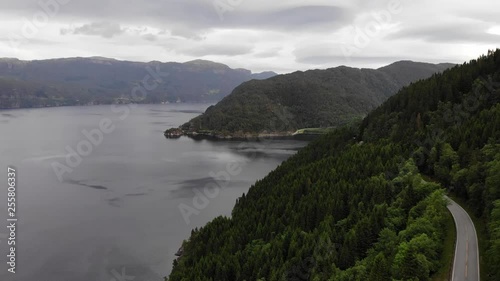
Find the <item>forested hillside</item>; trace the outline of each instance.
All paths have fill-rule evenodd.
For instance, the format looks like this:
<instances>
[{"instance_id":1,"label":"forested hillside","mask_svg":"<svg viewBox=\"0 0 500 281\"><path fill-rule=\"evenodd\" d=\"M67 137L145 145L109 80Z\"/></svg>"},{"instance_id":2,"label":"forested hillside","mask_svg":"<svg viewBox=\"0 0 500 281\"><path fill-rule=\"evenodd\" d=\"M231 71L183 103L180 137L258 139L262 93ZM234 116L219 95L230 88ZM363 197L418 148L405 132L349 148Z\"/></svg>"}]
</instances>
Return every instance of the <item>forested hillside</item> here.
<instances>
[{"instance_id":1,"label":"forested hillside","mask_svg":"<svg viewBox=\"0 0 500 281\"><path fill-rule=\"evenodd\" d=\"M243 82L253 79L264 79L274 76L274 72L266 72L258 74L252 74L250 70L240 69L232 69L223 64L200 60L191 61L186 63L163 63L154 61L146 63L123 61L99 57L90 58L74 58L33 61L24 61L16 59L0 59L0 108L35 107L66 105L76 105L122 103L199 102L217 102L227 95L237 86ZM14 82L22 86L12 85Z\"/></svg>"},{"instance_id":2,"label":"forested hillside","mask_svg":"<svg viewBox=\"0 0 500 281\"><path fill-rule=\"evenodd\" d=\"M420 79L426 78L451 66L450 64L441 64L437 65L405 61L401 61L376 70L372 69L359 69L342 66L325 70L313 70L277 76L270 79L259 81L254 80L243 84L236 88L233 93L214 106L207 109L205 113L181 127L186 131L211 131L218 135L237 135L265 133L292 133L299 129L306 128L320 128L344 125L353 121L360 119L404 86Z\"/></svg>"},{"instance_id":3,"label":"forested hillside","mask_svg":"<svg viewBox=\"0 0 500 281\"><path fill-rule=\"evenodd\" d=\"M95 95L93 95L88 91L82 88L59 85L51 85L43 83L35 82L22 81L15 79L4 78L0 77L0 108L22 108L39 107L62 106L84 104L88 103L95 99ZM112 98L101 97L100 100L108 103L112 103Z\"/></svg>"},{"instance_id":4,"label":"forested hillside","mask_svg":"<svg viewBox=\"0 0 500 281\"><path fill-rule=\"evenodd\" d=\"M484 280L500 281L500 49L477 59L406 87L366 117L360 126L341 128L313 142L256 184L238 200L230 218L219 217L200 229L196 229L184 246L183 256L176 262L168 281L217 280L427 280L444 265L440 263L445 234L446 202L443 196L447 190L462 198L488 225L486 252L481 253L486 265L481 273ZM439 183L433 183L423 180L423 175Z\"/></svg>"}]
</instances>

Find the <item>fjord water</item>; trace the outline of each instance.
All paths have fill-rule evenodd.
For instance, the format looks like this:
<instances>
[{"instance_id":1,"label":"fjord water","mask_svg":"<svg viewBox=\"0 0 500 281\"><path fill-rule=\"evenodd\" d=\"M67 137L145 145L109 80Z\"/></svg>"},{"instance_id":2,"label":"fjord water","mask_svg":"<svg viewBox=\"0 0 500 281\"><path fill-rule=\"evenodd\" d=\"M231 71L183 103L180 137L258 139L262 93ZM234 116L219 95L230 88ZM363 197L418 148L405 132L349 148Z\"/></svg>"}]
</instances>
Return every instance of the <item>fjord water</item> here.
<instances>
[{"instance_id":1,"label":"fjord water","mask_svg":"<svg viewBox=\"0 0 500 281\"><path fill-rule=\"evenodd\" d=\"M160 280L169 273L175 253L184 239L188 238L192 229L201 226L219 215L229 215L236 199L249 189L252 184L272 170L307 143L303 141L284 140L264 141L259 143L228 141L197 141L187 138L173 140L165 139L162 133L166 128L178 126L204 111L209 105L176 104L172 105L140 105L131 109L130 114L121 120L123 112L117 113L107 106L70 107L0 111L0 152L1 156L0 191L0 257L0 280L101 281L124 280ZM5 239L7 220L7 165L16 166L18 190L17 261L15 275L7 272L7 244ZM106 118L112 122L113 131L104 135L102 143L93 146L89 155L82 157L82 163L63 175L63 181L59 180L52 166L55 162L66 165L67 146L75 149L86 138L81 131L99 129L99 123ZM242 170L231 176L226 187L195 215L190 216L189 225L178 210L181 203L193 207L194 188L202 190L205 185L216 182L210 175L227 171L227 163L236 163Z\"/></svg>"}]
</instances>

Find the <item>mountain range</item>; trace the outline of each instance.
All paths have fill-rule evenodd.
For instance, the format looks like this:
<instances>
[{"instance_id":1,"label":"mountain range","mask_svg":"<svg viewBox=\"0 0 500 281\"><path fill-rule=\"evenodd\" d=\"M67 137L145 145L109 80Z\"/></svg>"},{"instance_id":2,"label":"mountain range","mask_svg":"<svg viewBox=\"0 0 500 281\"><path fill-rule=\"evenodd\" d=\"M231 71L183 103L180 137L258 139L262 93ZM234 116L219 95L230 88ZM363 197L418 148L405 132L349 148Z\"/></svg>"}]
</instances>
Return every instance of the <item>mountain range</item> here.
<instances>
[{"instance_id":1,"label":"mountain range","mask_svg":"<svg viewBox=\"0 0 500 281\"><path fill-rule=\"evenodd\" d=\"M72 105L107 104L112 103L147 103L180 102L212 103L220 100L227 95L237 86L243 82L254 79L264 79L277 75L273 72L266 72L254 74L250 71L245 69L232 69L226 65L204 60L197 60L184 63L169 62L165 63L154 61L148 63L124 61L99 57L73 58L28 61L6 58L0 59L0 108L21 108Z\"/></svg>"}]
</instances>

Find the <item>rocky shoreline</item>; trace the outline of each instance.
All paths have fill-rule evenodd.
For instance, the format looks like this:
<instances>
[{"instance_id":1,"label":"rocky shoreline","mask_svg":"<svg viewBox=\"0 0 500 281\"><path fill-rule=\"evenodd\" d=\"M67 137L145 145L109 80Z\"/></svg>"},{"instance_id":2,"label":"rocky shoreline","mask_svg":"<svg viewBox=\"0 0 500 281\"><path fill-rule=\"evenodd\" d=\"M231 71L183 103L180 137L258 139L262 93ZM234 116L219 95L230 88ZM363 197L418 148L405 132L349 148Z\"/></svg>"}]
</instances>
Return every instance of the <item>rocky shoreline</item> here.
<instances>
[{"instance_id":1,"label":"rocky shoreline","mask_svg":"<svg viewBox=\"0 0 500 281\"><path fill-rule=\"evenodd\" d=\"M251 140L268 139L293 138L297 136L296 132L291 132L253 133L242 133L224 134L216 132L208 131L201 132L199 131L186 131L179 128L172 128L165 131L164 134L165 137L171 139L177 139L183 136L189 137L195 139L201 139L224 140Z\"/></svg>"}]
</instances>

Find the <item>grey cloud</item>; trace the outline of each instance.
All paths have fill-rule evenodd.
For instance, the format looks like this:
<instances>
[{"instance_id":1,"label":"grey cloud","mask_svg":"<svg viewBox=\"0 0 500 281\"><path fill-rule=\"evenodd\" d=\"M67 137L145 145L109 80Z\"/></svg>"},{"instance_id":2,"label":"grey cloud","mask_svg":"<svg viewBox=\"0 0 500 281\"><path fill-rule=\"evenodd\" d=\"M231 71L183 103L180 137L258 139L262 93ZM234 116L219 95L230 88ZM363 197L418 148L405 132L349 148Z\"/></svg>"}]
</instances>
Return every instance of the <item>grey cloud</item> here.
<instances>
[{"instance_id":1,"label":"grey cloud","mask_svg":"<svg viewBox=\"0 0 500 281\"><path fill-rule=\"evenodd\" d=\"M282 49L283 48L274 48L276 49L272 49L259 52L255 53L254 52L254 57L261 58L268 58L277 56Z\"/></svg>"},{"instance_id":2,"label":"grey cloud","mask_svg":"<svg viewBox=\"0 0 500 281\"><path fill-rule=\"evenodd\" d=\"M261 11L257 12L237 11L227 17L227 26L249 27L250 26L254 28L273 29L289 31L302 30L306 29L313 32L315 28L320 28L332 29L347 24L352 20L350 10L343 8L332 6L317 6L305 5L300 7L286 8L274 11Z\"/></svg>"},{"instance_id":3,"label":"grey cloud","mask_svg":"<svg viewBox=\"0 0 500 281\"><path fill-rule=\"evenodd\" d=\"M29 38L31 39L24 38L20 36L18 39L20 41L16 41L16 37L12 38L0 36L0 42L4 42L8 44L16 44L16 42L21 44L38 45L48 46L59 45L61 44L61 42L53 40L42 39L36 38Z\"/></svg>"},{"instance_id":4,"label":"grey cloud","mask_svg":"<svg viewBox=\"0 0 500 281\"><path fill-rule=\"evenodd\" d=\"M186 39L190 39L194 40L199 41L203 39L203 31L196 29L191 29L187 27L178 25L170 28L170 33L174 36L181 37Z\"/></svg>"},{"instance_id":5,"label":"grey cloud","mask_svg":"<svg viewBox=\"0 0 500 281\"><path fill-rule=\"evenodd\" d=\"M75 28L61 29L61 35L72 34L79 34L96 36L100 36L106 38L111 38L117 35L122 34L125 30L119 25L121 24L106 22L95 22L83 25Z\"/></svg>"},{"instance_id":6,"label":"grey cloud","mask_svg":"<svg viewBox=\"0 0 500 281\"><path fill-rule=\"evenodd\" d=\"M347 60L347 58L343 56L339 55L329 55L313 54L309 54L311 55L307 55L296 57L296 62L306 64L322 65L327 64L336 64L334 65L345 63Z\"/></svg>"},{"instance_id":7,"label":"grey cloud","mask_svg":"<svg viewBox=\"0 0 500 281\"><path fill-rule=\"evenodd\" d=\"M297 57L296 60L297 62L305 64L322 65L346 65L350 66L353 65L357 65L361 63L372 64L388 64L397 61L409 59L406 57L378 56L352 56L348 57L341 55L328 55L312 54L308 56Z\"/></svg>"},{"instance_id":8,"label":"grey cloud","mask_svg":"<svg viewBox=\"0 0 500 281\"><path fill-rule=\"evenodd\" d=\"M457 15L463 18L470 19L483 22L500 24L500 19L498 16L497 8L493 7L487 7L489 8L482 11L465 11L457 13Z\"/></svg>"},{"instance_id":9,"label":"grey cloud","mask_svg":"<svg viewBox=\"0 0 500 281\"><path fill-rule=\"evenodd\" d=\"M330 43L320 42L318 45L304 46L296 48L293 53L297 62L299 63L320 65L327 63L337 63L342 62L346 60L346 58L342 56L342 53L340 49L340 45L335 45Z\"/></svg>"},{"instance_id":10,"label":"grey cloud","mask_svg":"<svg viewBox=\"0 0 500 281\"><path fill-rule=\"evenodd\" d=\"M146 39L145 40L153 42L158 40L158 37L156 35L152 34L146 34L142 35L142 38Z\"/></svg>"},{"instance_id":11,"label":"grey cloud","mask_svg":"<svg viewBox=\"0 0 500 281\"><path fill-rule=\"evenodd\" d=\"M406 28L392 34L387 38L392 39L406 39L406 38L422 40L435 43L465 43L469 42L474 43L500 43L500 35L489 34L485 31L490 27L484 24L457 24L453 25L431 26L419 28Z\"/></svg>"},{"instance_id":12,"label":"grey cloud","mask_svg":"<svg viewBox=\"0 0 500 281\"><path fill-rule=\"evenodd\" d=\"M341 44L326 44L326 43L319 46L313 46L297 48L293 53L297 62L299 63L319 66L340 65L359 65L360 63L373 64L386 64L405 59L409 59L408 57L404 58L395 56L377 56L371 55L355 54L348 56L344 55L341 49Z\"/></svg>"},{"instance_id":13,"label":"grey cloud","mask_svg":"<svg viewBox=\"0 0 500 281\"><path fill-rule=\"evenodd\" d=\"M248 45L239 45L217 44L219 45L211 44L206 44L195 47L188 48L181 50L177 50L180 52L187 55L195 56L199 57L211 55L234 56L247 54L252 52L253 47Z\"/></svg>"},{"instance_id":14,"label":"grey cloud","mask_svg":"<svg viewBox=\"0 0 500 281\"><path fill-rule=\"evenodd\" d=\"M435 3L430 0L422 1L402 1L405 6L403 13L394 18L393 25L395 33L378 37L367 47L345 58L339 44L331 41L343 42L350 34L344 28L360 22L373 11L384 9L388 6L389 0L313 1L283 1L246 0L225 13L222 21L214 7L214 0L87 0L83 1L71 0L67 4L57 7L57 13L51 13L49 25L55 28L43 28L32 40L24 39L18 48L6 48L5 55L35 58L77 55L91 51L106 56L117 56L116 46L124 47L119 58L147 60L184 60L211 55L221 62L260 70L291 71L300 68L321 67L341 64L362 66L389 63L400 59L449 61L470 59L477 56L477 49L500 43L500 36L486 33L488 29L500 23L497 13L499 3L488 0L479 0L475 3L458 2L451 6L445 3ZM4 22L0 41L4 46L10 32L19 34L22 25L9 26L10 20L19 21L24 18L31 20L36 13L44 10L37 3L46 3L50 0L0 0L0 15ZM62 34L83 34L95 36L87 41L94 46L90 51L83 46L73 46L73 38L53 34L53 30L60 30ZM133 47L135 45L154 51L137 53ZM59 44L47 44L35 41L42 39L52 40ZM74 22L87 24L68 28ZM274 62L278 56L281 61L278 68ZM290 57L289 50L299 47ZM100 40L99 37L112 38L117 40ZM453 42L456 48L448 48Z\"/></svg>"},{"instance_id":15,"label":"grey cloud","mask_svg":"<svg viewBox=\"0 0 500 281\"><path fill-rule=\"evenodd\" d=\"M146 23L150 25L161 26L169 30L174 29L188 28L193 32L215 28L252 28L290 30L310 28L316 26L328 26L333 27L351 20L352 11L341 7L303 4L299 6L295 4L284 3L278 8L269 8L268 4L261 2L253 3L251 10L246 9L244 5L235 6L233 10L224 13L224 20L220 20L218 12L214 7L214 0L192 0L188 1L174 0L145 0L141 1L123 0L118 3L113 0L87 0L85 1L71 1L67 4L60 7L56 17L61 19L65 17L98 21L100 19L119 22L136 23ZM26 6L26 1L0 1L0 9L5 11L14 10L20 11L29 18L35 13L44 10L35 4Z\"/></svg>"}]
</instances>

